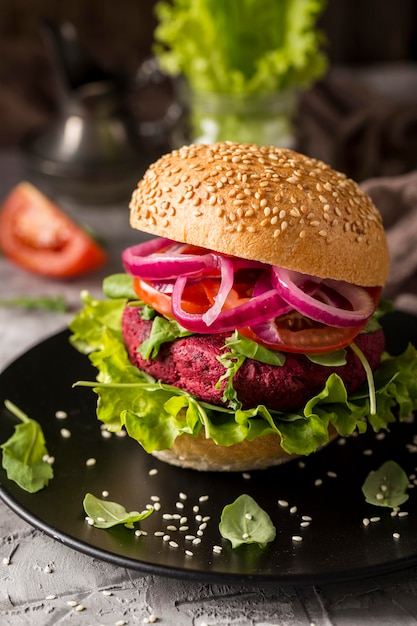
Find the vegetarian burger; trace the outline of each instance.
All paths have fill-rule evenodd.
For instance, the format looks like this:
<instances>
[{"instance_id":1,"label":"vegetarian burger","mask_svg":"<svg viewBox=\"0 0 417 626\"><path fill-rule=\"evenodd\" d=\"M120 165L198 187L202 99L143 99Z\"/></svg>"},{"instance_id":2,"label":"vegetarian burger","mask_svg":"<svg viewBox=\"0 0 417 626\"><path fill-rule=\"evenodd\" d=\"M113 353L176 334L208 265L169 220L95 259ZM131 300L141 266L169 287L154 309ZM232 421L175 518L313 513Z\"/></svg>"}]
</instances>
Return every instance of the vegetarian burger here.
<instances>
[{"instance_id":1,"label":"vegetarian burger","mask_svg":"<svg viewBox=\"0 0 417 626\"><path fill-rule=\"evenodd\" d=\"M395 395L390 368L399 368L384 353L384 335L375 315L389 268L389 255L381 217L370 198L351 180L323 163L287 149L225 142L212 145L189 145L165 155L150 167L134 191L130 205L131 227L158 236L123 251L124 274L111 277L104 283L108 302L99 302L84 294L84 308L72 324L74 344L88 353L100 373L95 388L99 395L98 416L111 431L124 427L148 452L169 463L204 470L246 470L271 466L299 455L311 454L336 436L386 427L393 420L392 405L384 397Z\"/></svg>"}]
</instances>

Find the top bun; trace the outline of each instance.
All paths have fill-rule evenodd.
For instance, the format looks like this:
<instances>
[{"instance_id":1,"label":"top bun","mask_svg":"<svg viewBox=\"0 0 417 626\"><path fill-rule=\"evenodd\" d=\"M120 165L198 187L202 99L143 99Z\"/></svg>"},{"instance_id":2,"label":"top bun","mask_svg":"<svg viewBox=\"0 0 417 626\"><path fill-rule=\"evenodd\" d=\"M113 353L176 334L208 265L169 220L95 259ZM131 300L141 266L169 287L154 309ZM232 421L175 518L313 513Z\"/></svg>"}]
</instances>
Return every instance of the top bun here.
<instances>
[{"instance_id":1,"label":"top bun","mask_svg":"<svg viewBox=\"0 0 417 626\"><path fill-rule=\"evenodd\" d=\"M239 257L279 266L320 277L341 280L364 286L383 286L389 273L389 254L381 217L373 202L355 182L322 162L288 149L226 142L214 144L196 144L185 146L162 157L149 167L133 194L130 206L130 225L145 232Z\"/></svg>"}]
</instances>

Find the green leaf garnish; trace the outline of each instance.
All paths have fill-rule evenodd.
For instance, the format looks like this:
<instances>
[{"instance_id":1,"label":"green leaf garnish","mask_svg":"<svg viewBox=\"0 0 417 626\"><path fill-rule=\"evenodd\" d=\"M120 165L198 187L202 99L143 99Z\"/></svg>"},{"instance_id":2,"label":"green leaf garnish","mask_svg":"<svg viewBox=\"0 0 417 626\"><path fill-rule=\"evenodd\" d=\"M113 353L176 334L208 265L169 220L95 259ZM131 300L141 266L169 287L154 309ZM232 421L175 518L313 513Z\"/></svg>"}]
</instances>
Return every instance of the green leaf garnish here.
<instances>
[{"instance_id":1,"label":"green leaf garnish","mask_svg":"<svg viewBox=\"0 0 417 626\"><path fill-rule=\"evenodd\" d=\"M222 512L219 527L220 532L223 537L231 542L233 549L243 544L257 544L262 548L275 539L276 534L276 530L269 516L256 502L251 496L244 494L236 499L233 503L225 506Z\"/></svg>"},{"instance_id":2,"label":"green leaf garnish","mask_svg":"<svg viewBox=\"0 0 417 626\"><path fill-rule=\"evenodd\" d=\"M137 300L138 298L133 288L133 277L126 273L117 273L105 277L102 284L103 293L110 299L125 298L129 300Z\"/></svg>"},{"instance_id":3,"label":"green leaf garnish","mask_svg":"<svg viewBox=\"0 0 417 626\"><path fill-rule=\"evenodd\" d=\"M319 365L324 366L331 367L342 366L346 364L346 349L341 349L326 353L307 353L305 356L312 362Z\"/></svg>"},{"instance_id":4,"label":"green leaf garnish","mask_svg":"<svg viewBox=\"0 0 417 626\"><path fill-rule=\"evenodd\" d=\"M138 351L145 360L156 358L160 348L164 343L171 342L178 338L192 335L193 333L183 328L176 320L164 318L160 316L156 316L153 321L150 336L139 346Z\"/></svg>"},{"instance_id":5,"label":"green leaf garnish","mask_svg":"<svg viewBox=\"0 0 417 626\"><path fill-rule=\"evenodd\" d=\"M45 460L49 457L41 427L35 420L31 419L10 401L5 400L5 407L22 422L16 426L14 434L4 443L0 446L2 450L2 465L6 472L8 479L14 480L23 490L34 493L44 488L53 477L52 465Z\"/></svg>"},{"instance_id":6,"label":"green leaf garnish","mask_svg":"<svg viewBox=\"0 0 417 626\"><path fill-rule=\"evenodd\" d=\"M96 497L91 493L87 493L84 498L83 505L86 514L93 522L93 524L96 528L105 529L122 524L127 527L131 527L135 523L143 520L150 516L153 512L153 508L147 509L141 512L135 511L128 512L123 506L115 502L100 499Z\"/></svg>"},{"instance_id":7,"label":"green leaf garnish","mask_svg":"<svg viewBox=\"0 0 417 626\"><path fill-rule=\"evenodd\" d=\"M394 461L387 461L377 470L370 472L361 488L367 502L373 505L396 508L408 500L409 496L406 492L409 482L407 475L403 469Z\"/></svg>"},{"instance_id":8,"label":"green leaf garnish","mask_svg":"<svg viewBox=\"0 0 417 626\"><path fill-rule=\"evenodd\" d=\"M62 296L36 296L32 297L24 296L18 296L18 297L2 300L0 300L0 306L7 307L13 307L31 310L41 310L61 312L65 312L68 307L64 297Z\"/></svg>"},{"instance_id":9,"label":"green leaf garnish","mask_svg":"<svg viewBox=\"0 0 417 626\"><path fill-rule=\"evenodd\" d=\"M222 398L223 402L228 402L228 406L235 409L241 409L241 402L237 399L237 394L233 386L233 379L237 372L244 362L246 358L250 358L266 364L277 366L282 366L285 362L285 356L281 353L265 347L241 335L236 330L231 337L226 338L224 349L229 349L216 358L223 365L226 371L219 379L216 384L216 388L220 388L221 383L225 380L227 381Z\"/></svg>"}]
</instances>

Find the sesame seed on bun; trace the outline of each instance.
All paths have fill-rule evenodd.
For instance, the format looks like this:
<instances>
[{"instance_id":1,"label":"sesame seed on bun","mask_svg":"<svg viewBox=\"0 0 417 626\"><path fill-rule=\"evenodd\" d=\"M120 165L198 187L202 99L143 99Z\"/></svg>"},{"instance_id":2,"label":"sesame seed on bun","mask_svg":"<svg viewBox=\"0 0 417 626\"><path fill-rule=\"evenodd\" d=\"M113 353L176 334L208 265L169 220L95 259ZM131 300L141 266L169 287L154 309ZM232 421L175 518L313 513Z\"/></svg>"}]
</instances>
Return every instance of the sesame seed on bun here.
<instances>
[{"instance_id":1,"label":"sesame seed on bun","mask_svg":"<svg viewBox=\"0 0 417 626\"><path fill-rule=\"evenodd\" d=\"M320 277L341 280L364 286L384 286L389 270L389 254L381 216L369 197L355 182L320 161L287 149L228 142L213 144L196 144L185 146L162 157L149 167L133 194L130 206L130 225L142 231L239 257L279 266Z\"/></svg>"}]
</instances>

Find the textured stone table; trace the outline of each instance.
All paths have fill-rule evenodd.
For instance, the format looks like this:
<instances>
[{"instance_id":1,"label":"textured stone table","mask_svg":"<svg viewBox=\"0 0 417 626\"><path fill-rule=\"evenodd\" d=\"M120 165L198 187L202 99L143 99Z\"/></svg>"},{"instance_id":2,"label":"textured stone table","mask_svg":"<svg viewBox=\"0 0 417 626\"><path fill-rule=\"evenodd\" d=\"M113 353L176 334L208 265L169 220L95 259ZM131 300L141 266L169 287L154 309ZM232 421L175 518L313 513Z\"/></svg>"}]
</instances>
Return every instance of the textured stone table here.
<instances>
[{"instance_id":1,"label":"textured stone table","mask_svg":"<svg viewBox=\"0 0 417 626\"><path fill-rule=\"evenodd\" d=\"M363 581L317 587L272 587L263 588L206 584L147 575L105 563L77 552L28 525L0 501L0 626L101 625L156 623L175 626L229 625L234 626L282 626L379 625L417 625L417 568ZM111 266L98 273L76 281L62 283L31 276L0 258L0 298L9 298L16 295L63 294L74 311L79 306L79 291L84 287L98 294L103 274L120 269L120 253L123 247L137 240L137 236L128 229L126 206L78 208L68 205L68 210L107 237L111 246ZM65 327L73 313L30 312L17 309L0 308L0 365L1 369L29 347ZM4 153L0 155L0 198L22 177L19 155Z\"/></svg>"}]
</instances>

